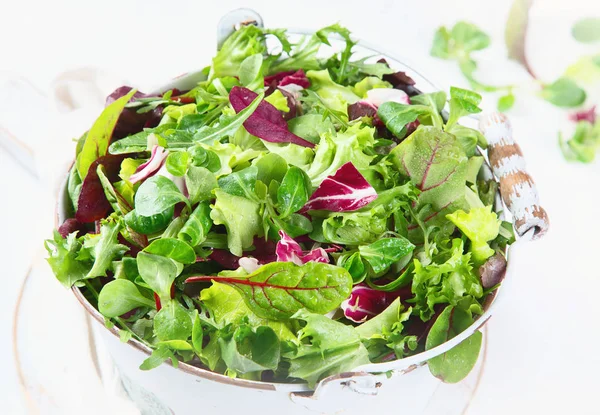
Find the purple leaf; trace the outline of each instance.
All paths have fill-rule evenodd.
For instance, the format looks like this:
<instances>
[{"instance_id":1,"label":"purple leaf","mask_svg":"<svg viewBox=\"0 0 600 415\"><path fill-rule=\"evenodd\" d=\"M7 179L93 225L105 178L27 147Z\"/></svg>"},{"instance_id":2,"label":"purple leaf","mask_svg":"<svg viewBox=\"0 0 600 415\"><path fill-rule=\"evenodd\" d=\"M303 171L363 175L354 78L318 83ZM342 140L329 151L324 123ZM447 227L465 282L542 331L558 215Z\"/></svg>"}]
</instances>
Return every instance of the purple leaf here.
<instances>
[{"instance_id":1,"label":"purple leaf","mask_svg":"<svg viewBox=\"0 0 600 415\"><path fill-rule=\"evenodd\" d=\"M391 83L394 88L406 92L410 96L414 96L422 93L415 87L415 81L403 71L399 71L394 73L390 74L383 75L382 79L387 82ZM385 59L381 59L377 62L387 64L387 61Z\"/></svg>"},{"instance_id":2,"label":"purple leaf","mask_svg":"<svg viewBox=\"0 0 600 415\"><path fill-rule=\"evenodd\" d=\"M282 239L277 243L276 252L278 262L292 262L299 266L311 261L316 262L329 263L329 258L326 251L322 248L317 248L310 251L303 251L300 245L292 238L283 231L279 230L279 234Z\"/></svg>"},{"instance_id":3,"label":"purple leaf","mask_svg":"<svg viewBox=\"0 0 600 415\"><path fill-rule=\"evenodd\" d=\"M400 291L388 292L373 289L363 284L359 284L353 287L350 297L342 302L341 307L344 312L345 317L354 322L361 323L371 318L376 316L385 310L395 299L399 297Z\"/></svg>"},{"instance_id":4,"label":"purple leaf","mask_svg":"<svg viewBox=\"0 0 600 415\"><path fill-rule=\"evenodd\" d=\"M86 233L85 224L81 223L74 218L68 218L63 223L58 229L59 234L64 238L65 238L70 234L77 231L81 233L77 236L81 236L84 233Z\"/></svg>"},{"instance_id":5,"label":"purple leaf","mask_svg":"<svg viewBox=\"0 0 600 415\"><path fill-rule=\"evenodd\" d=\"M269 142L278 143L291 143L306 147L313 147L316 145L290 132L281 112L268 102L263 100L259 105L256 110L243 124L247 131L251 134ZM230 90L229 99L231 104L237 113L248 107L257 96L257 94L246 88L235 86Z\"/></svg>"},{"instance_id":6,"label":"purple leaf","mask_svg":"<svg viewBox=\"0 0 600 415\"><path fill-rule=\"evenodd\" d=\"M292 84L297 85L303 88L307 88L310 87L310 82L302 69L295 71L290 71L282 72L269 76L265 77L264 82L264 86L280 86L280 87Z\"/></svg>"},{"instance_id":7,"label":"purple leaf","mask_svg":"<svg viewBox=\"0 0 600 415\"><path fill-rule=\"evenodd\" d=\"M363 117L371 117L375 118L377 115L377 107L372 104L368 102L363 100L364 101L358 101L352 104L348 104L348 117L350 121Z\"/></svg>"},{"instance_id":8,"label":"purple leaf","mask_svg":"<svg viewBox=\"0 0 600 415\"><path fill-rule=\"evenodd\" d=\"M126 158L131 156L131 154L126 154L112 155L108 154L99 158L92 163L82 185L77 205L78 207L75 217L79 223L90 223L105 218L112 208L105 195L104 190L97 173L97 168L101 163L105 169L107 177L111 183L118 180L121 162Z\"/></svg>"},{"instance_id":9,"label":"purple leaf","mask_svg":"<svg viewBox=\"0 0 600 415\"><path fill-rule=\"evenodd\" d=\"M583 121L587 121L592 124L594 124L596 120L597 115L596 114L596 106L593 106L587 110L584 110L578 111L569 115L569 119L572 121L576 122Z\"/></svg>"},{"instance_id":10,"label":"purple leaf","mask_svg":"<svg viewBox=\"0 0 600 415\"><path fill-rule=\"evenodd\" d=\"M336 212L353 211L362 208L377 198L377 194L375 190L360 173L350 161L339 168L333 176L329 176L323 181L312 195L307 203L300 211L303 212L310 210L326 210Z\"/></svg>"},{"instance_id":11,"label":"purple leaf","mask_svg":"<svg viewBox=\"0 0 600 415\"><path fill-rule=\"evenodd\" d=\"M160 169L162 165L168 154L168 153L162 146L155 145L152 149L151 156L148 161L139 166L136 170L135 173L130 176L129 181L134 184L151 176Z\"/></svg>"}]
</instances>

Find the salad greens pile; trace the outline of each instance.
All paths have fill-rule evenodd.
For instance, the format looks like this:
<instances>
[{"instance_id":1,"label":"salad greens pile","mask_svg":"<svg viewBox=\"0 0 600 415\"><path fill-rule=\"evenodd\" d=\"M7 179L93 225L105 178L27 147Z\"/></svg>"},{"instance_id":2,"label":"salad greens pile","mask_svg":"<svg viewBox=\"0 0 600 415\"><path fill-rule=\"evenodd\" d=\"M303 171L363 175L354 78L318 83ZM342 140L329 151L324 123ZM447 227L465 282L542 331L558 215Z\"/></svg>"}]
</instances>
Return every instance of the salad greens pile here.
<instances>
[{"instance_id":1,"label":"salad greens pile","mask_svg":"<svg viewBox=\"0 0 600 415\"><path fill-rule=\"evenodd\" d=\"M73 211L46 244L51 268L64 287L77 287L105 318L107 326L118 326L123 342L134 338L154 351L140 369L151 369L169 359L175 366L182 361L234 377L256 380L305 381L312 387L322 378L368 364L398 359L438 346L463 331L483 312L483 304L504 277L506 246L513 241L512 225L499 219L493 208L498 184L481 173L484 160L477 148L487 146L481 133L457 123L464 116L479 112L480 95L460 88L423 95L408 74L393 71L384 60L352 60L354 43L347 29L334 24L293 44L283 30L265 30L249 24L230 36L204 73L207 78L188 92L175 89L150 96L123 86L108 97L107 106L91 128L79 140L67 187ZM482 338L478 331L460 345L428 363L433 374L451 383L463 379L476 362ZM340 52L323 59L319 53L334 34L345 43ZM267 49L267 38L280 46Z\"/></svg>"}]
</instances>

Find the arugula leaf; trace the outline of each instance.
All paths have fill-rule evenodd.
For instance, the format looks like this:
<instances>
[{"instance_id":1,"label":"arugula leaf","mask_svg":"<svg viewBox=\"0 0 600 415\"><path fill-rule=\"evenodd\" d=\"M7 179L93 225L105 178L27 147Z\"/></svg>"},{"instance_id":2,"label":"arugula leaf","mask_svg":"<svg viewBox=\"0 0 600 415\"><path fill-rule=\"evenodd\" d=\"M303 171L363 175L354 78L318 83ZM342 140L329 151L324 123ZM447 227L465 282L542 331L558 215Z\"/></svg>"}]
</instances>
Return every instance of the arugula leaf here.
<instances>
[{"instance_id":1,"label":"arugula leaf","mask_svg":"<svg viewBox=\"0 0 600 415\"><path fill-rule=\"evenodd\" d=\"M121 113L130 99L135 94L136 90L131 90L128 94L116 100L105 108L88 132L82 149L77 158L76 165L80 178L84 180L92 163L100 157L106 155L113 131Z\"/></svg>"},{"instance_id":2,"label":"arugula leaf","mask_svg":"<svg viewBox=\"0 0 600 415\"><path fill-rule=\"evenodd\" d=\"M170 359L173 365L173 367L177 367L177 360L175 356L169 347L165 345L161 345L154 349L150 357L144 360L140 366L140 370L150 370L155 368L159 366L168 359Z\"/></svg>"},{"instance_id":3,"label":"arugula leaf","mask_svg":"<svg viewBox=\"0 0 600 415\"><path fill-rule=\"evenodd\" d=\"M367 350L361 341L359 333L352 327L318 314L310 313L304 310L300 310L292 318L306 323L299 333L299 340L309 339L308 343L301 343L297 351L290 358L289 376L303 379L308 382L309 387L314 387L319 380L329 375L349 371L361 365L370 363Z\"/></svg>"},{"instance_id":4,"label":"arugula leaf","mask_svg":"<svg viewBox=\"0 0 600 415\"><path fill-rule=\"evenodd\" d=\"M87 234L83 237L83 250L87 252L94 260L94 264L85 277L86 279L105 276L107 271L111 265L113 260L123 255L129 248L118 243L118 236L122 226L120 221L102 221L99 235Z\"/></svg>"},{"instance_id":5,"label":"arugula leaf","mask_svg":"<svg viewBox=\"0 0 600 415\"><path fill-rule=\"evenodd\" d=\"M238 256L242 256L243 250L251 247L253 242L254 236L261 234L261 218L259 212L259 204L244 197L232 195L220 189L215 190L216 201L210 215L211 218L216 225L225 225L227 232L228 247L231 253Z\"/></svg>"},{"instance_id":6,"label":"arugula leaf","mask_svg":"<svg viewBox=\"0 0 600 415\"><path fill-rule=\"evenodd\" d=\"M352 284L352 279L349 273L343 268L319 262L308 262L301 266L288 262L273 262L263 266L256 271L244 277L214 276L201 276L188 278L185 282L212 280L233 286L241 293L248 307L257 315L264 318L279 320L291 317L294 313L303 308L309 311L324 314L337 308L345 298L350 295Z\"/></svg>"},{"instance_id":7,"label":"arugula leaf","mask_svg":"<svg viewBox=\"0 0 600 415\"><path fill-rule=\"evenodd\" d=\"M395 238L383 238L369 245L364 245L359 247L359 253L371 266L375 274L380 274L386 271L391 265L412 252L416 247L409 241L402 237L397 237Z\"/></svg>"},{"instance_id":8,"label":"arugula leaf","mask_svg":"<svg viewBox=\"0 0 600 415\"><path fill-rule=\"evenodd\" d=\"M205 201L198 204L198 205L190 215L181 229L178 234L178 238L193 247L197 246L201 243L205 241L212 226L212 221L210 215L211 210L208 202Z\"/></svg>"},{"instance_id":9,"label":"arugula leaf","mask_svg":"<svg viewBox=\"0 0 600 415\"><path fill-rule=\"evenodd\" d=\"M576 107L584 103L587 97L586 93L574 80L565 77L561 77L551 84L545 85L539 95L544 99L557 106L568 108Z\"/></svg>"},{"instance_id":10,"label":"arugula leaf","mask_svg":"<svg viewBox=\"0 0 600 415\"><path fill-rule=\"evenodd\" d=\"M345 81L347 76L349 60L352 55L352 49L358 43L350 38L350 31L336 23L327 27L323 28L316 32L316 36L325 44L330 46L328 38L331 34L337 34L343 38L345 42L345 47L340 53L339 64L330 70L335 74L336 82L341 83Z\"/></svg>"},{"instance_id":11,"label":"arugula leaf","mask_svg":"<svg viewBox=\"0 0 600 415\"><path fill-rule=\"evenodd\" d=\"M164 176L156 175L144 181L138 189L135 195L135 209L138 215L147 217L159 214L179 203L184 201L189 207L190 203L173 182Z\"/></svg>"},{"instance_id":12,"label":"arugula leaf","mask_svg":"<svg viewBox=\"0 0 600 415\"><path fill-rule=\"evenodd\" d=\"M447 383L457 383L466 377L476 364L481 346L482 340L482 336L481 332L477 331L458 345L446 352L429 360L428 365L431 373L435 376ZM448 341L469 327L473 322L473 318L466 312L452 306L448 306L444 310L438 317L429 332L426 342L427 351Z\"/></svg>"},{"instance_id":13,"label":"arugula leaf","mask_svg":"<svg viewBox=\"0 0 600 415\"><path fill-rule=\"evenodd\" d=\"M118 317L138 307L148 307L153 308L155 305L153 300L147 298L141 294L137 286L131 281L124 279L116 279L106 284L100 292L98 299L98 309L102 315L108 318Z\"/></svg>"},{"instance_id":14,"label":"arugula leaf","mask_svg":"<svg viewBox=\"0 0 600 415\"><path fill-rule=\"evenodd\" d=\"M254 112L262 101L264 97L264 93L261 93L246 107L240 111L235 115L222 117L216 126L205 127L197 131L194 135L194 141L207 144L211 144L225 137L232 137L235 133Z\"/></svg>"},{"instance_id":15,"label":"arugula leaf","mask_svg":"<svg viewBox=\"0 0 600 415\"><path fill-rule=\"evenodd\" d=\"M496 252L489 246L488 241L494 240L498 235L501 222L498 218L495 212L492 212L492 205L482 208L473 208L467 213L462 210L458 210L453 213L445 216L461 230L461 232L471 240L470 250L474 264L478 266L484 263L486 259L493 255Z\"/></svg>"},{"instance_id":16,"label":"arugula leaf","mask_svg":"<svg viewBox=\"0 0 600 415\"><path fill-rule=\"evenodd\" d=\"M309 198L310 186L310 180L305 172L301 169L292 165L287 171L277 191L278 209L282 219L297 211L305 205Z\"/></svg>"},{"instance_id":17,"label":"arugula leaf","mask_svg":"<svg viewBox=\"0 0 600 415\"><path fill-rule=\"evenodd\" d=\"M177 239L171 238L161 238L153 241L142 251L147 253L162 256L184 264L193 264L196 260L196 255L193 249L187 243Z\"/></svg>"},{"instance_id":18,"label":"arugula leaf","mask_svg":"<svg viewBox=\"0 0 600 415\"><path fill-rule=\"evenodd\" d=\"M161 299L170 299L170 295L171 287L176 277L181 273L183 266L179 263L169 258L144 252L140 252L137 256L137 263L139 275L143 280Z\"/></svg>"},{"instance_id":19,"label":"arugula leaf","mask_svg":"<svg viewBox=\"0 0 600 415\"><path fill-rule=\"evenodd\" d=\"M192 322L190 313L176 300L167 300L162 306L161 310L154 316L154 332L159 341L182 340L186 340L191 336L193 323Z\"/></svg>"}]
</instances>

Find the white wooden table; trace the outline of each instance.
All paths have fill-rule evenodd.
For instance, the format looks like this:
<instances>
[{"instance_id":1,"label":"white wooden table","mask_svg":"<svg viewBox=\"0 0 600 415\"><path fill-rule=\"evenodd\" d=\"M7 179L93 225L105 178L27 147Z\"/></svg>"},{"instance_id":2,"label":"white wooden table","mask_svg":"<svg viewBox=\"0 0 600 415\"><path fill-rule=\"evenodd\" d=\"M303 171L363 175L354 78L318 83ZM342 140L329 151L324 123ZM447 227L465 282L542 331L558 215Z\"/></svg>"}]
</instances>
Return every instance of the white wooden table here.
<instances>
[{"instance_id":1,"label":"white wooden table","mask_svg":"<svg viewBox=\"0 0 600 415\"><path fill-rule=\"evenodd\" d=\"M214 27L221 14L242 4L225 0L209 6L195 0L168 4L154 0L107 1L92 6L73 0L40 3L27 0L11 3L0 28L0 50L0 89L16 77L34 85L42 94L54 100L55 78L66 71L82 67L101 68L91 75L97 87L88 89L75 112L60 112L51 105L32 105L31 95L0 97L0 126L10 125L35 153L36 163L25 170L4 146L0 146L0 217L2 221L0 251L3 266L0 311L0 376L3 413L81 413L82 403L92 413L136 413L118 391L118 384L101 384L92 360L86 321L71 296L52 280L42 262L42 240L50 235L53 224L53 191L73 145L69 140L84 130L99 111L95 98L128 79L146 87L206 63L215 45ZM597 374L600 370L600 324L596 318L600 276L598 265L600 225L598 217L600 162L587 166L567 164L558 150L556 132L566 124L565 113L526 93L509 114L552 224L547 238L525 247L515 259L522 270L511 286L510 302L488 322L484 371L477 371L467 383L449 390L434 414L459 414L463 409L453 405L458 390L475 391L466 414L547 413L597 414ZM502 39L504 21L510 1L484 2L473 0L415 2L369 1L328 2L307 0L300 2L246 1L242 5L259 10L268 26L317 28L338 21L352 29L356 36L406 57L441 86L467 86L455 66L428 56L433 33L439 24L451 24L460 19L472 20L493 36L493 47L481 54L482 78L492 83L527 79L518 65L506 61ZM533 11L528 47L534 71L549 81L558 76L567 64L590 50L569 41L569 27L577 17L600 14L598 2L575 0L568 2L541 0ZM15 340L12 315L20 298L20 311ZM490 97L485 106L492 109L496 100ZM27 16L26 29L20 16ZM23 291L24 276L30 276ZM79 92L89 84L80 83Z\"/></svg>"}]
</instances>

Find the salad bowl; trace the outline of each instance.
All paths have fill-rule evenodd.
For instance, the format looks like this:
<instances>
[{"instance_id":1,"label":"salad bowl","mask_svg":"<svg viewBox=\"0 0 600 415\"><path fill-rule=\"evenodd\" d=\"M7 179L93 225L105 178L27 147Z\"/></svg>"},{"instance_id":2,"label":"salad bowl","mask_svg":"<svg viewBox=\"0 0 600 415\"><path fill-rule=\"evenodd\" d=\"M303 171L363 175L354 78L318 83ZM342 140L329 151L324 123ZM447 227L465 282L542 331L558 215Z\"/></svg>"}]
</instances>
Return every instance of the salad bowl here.
<instances>
[{"instance_id":1,"label":"salad bowl","mask_svg":"<svg viewBox=\"0 0 600 415\"><path fill-rule=\"evenodd\" d=\"M479 130L487 142L488 148L475 150L485 159L478 173L487 180L498 180L498 190L492 197L494 210L500 218L513 223L519 240L506 248L504 255L508 260L500 264L495 277L500 279L492 284L479 316L463 330L455 336L416 354L374 363L361 362L350 370L325 377L315 382L284 383L279 381L255 380L229 376L181 361L174 367L168 363L161 364L150 371L141 371L137 366L154 352L151 348L135 338L123 337L123 332L115 325L105 324L106 318L90 302L79 287L72 287L73 294L97 323L92 327L97 336L102 338L114 361L126 391L144 414L232 413L236 411L267 414L342 413L359 413L376 408L392 408L402 401L402 411L421 414L440 381L427 371L427 362L467 342L486 322L503 299L504 288L497 287L506 274L503 286L517 273L510 258L514 255L520 244L542 236L548 228L548 218L540 205L533 180L526 172L522 153L513 138L509 120L503 114L493 113L461 120L461 124ZM359 41L354 48L354 58L384 59L390 67L408 74L420 93L433 93L439 89L401 59ZM262 20L257 13L245 8L226 15L218 26L219 47L236 30L249 23L262 27ZM208 77L207 71L198 71L177 78L157 88L156 92L171 90L187 91ZM73 215L67 182L59 194L57 210L57 225L64 222ZM334 50L343 50L345 39L332 37L327 45ZM294 41L309 33L293 30L289 40Z\"/></svg>"}]
</instances>

